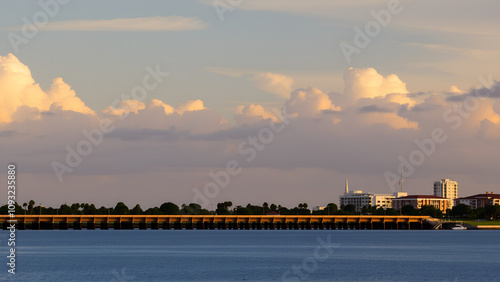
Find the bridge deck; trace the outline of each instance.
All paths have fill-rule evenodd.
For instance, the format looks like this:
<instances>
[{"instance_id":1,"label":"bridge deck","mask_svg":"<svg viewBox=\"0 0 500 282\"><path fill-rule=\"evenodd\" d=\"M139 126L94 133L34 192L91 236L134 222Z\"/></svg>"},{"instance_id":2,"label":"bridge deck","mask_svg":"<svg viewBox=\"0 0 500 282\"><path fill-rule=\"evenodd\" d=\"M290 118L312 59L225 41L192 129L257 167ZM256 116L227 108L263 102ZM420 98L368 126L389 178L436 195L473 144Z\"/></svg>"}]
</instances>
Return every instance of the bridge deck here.
<instances>
[{"instance_id":1,"label":"bridge deck","mask_svg":"<svg viewBox=\"0 0 500 282\"><path fill-rule=\"evenodd\" d=\"M17 215L14 219L6 215L0 215L0 221L4 230L11 223L16 223L16 228L23 229L31 227L31 229L66 229L70 226L74 229L81 229L85 223L86 229L93 229L97 227L104 229L111 227L117 229L132 229L137 226L141 229L151 228L156 229L168 229L172 228L179 229L185 228L190 229L194 228L201 229L321 229L408 229L413 228L422 229L424 221L430 216L386 216L364 215L270 215Z\"/></svg>"}]
</instances>

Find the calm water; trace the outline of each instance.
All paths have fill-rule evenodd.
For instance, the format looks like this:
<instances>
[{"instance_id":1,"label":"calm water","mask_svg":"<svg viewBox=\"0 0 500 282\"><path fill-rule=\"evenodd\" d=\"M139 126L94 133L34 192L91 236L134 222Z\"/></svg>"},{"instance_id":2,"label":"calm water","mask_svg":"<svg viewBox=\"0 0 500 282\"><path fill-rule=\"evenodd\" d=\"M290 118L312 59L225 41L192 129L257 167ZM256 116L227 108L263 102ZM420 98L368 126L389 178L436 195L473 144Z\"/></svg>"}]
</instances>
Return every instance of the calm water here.
<instances>
[{"instance_id":1,"label":"calm water","mask_svg":"<svg viewBox=\"0 0 500 282\"><path fill-rule=\"evenodd\" d=\"M28 231L17 231L17 273L12 281L235 281L279 281L283 278L294 281L500 281L500 231L440 231L300 230L156 230L64 231ZM6 239L7 232L3 231L0 235L2 254L7 254ZM0 279L9 279L12 275L6 276L6 259L3 255L5 261ZM328 245L329 237L333 245Z\"/></svg>"}]
</instances>

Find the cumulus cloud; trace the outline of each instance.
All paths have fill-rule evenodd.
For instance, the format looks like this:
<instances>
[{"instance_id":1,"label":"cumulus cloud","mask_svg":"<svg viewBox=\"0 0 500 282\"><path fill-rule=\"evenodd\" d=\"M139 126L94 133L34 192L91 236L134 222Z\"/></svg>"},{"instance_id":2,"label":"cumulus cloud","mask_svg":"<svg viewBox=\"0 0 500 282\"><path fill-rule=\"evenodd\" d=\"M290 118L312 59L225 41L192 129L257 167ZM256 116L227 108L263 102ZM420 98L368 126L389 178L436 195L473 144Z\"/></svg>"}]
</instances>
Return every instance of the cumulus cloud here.
<instances>
[{"instance_id":1,"label":"cumulus cloud","mask_svg":"<svg viewBox=\"0 0 500 282\"><path fill-rule=\"evenodd\" d=\"M77 97L74 90L60 78L54 79L49 89L45 93L34 80L28 67L20 62L14 55L10 54L6 56L0 56L0 122L10 122L14 120L14 116L19 120L30 117L39 117L38 112L48 111L52 105L63 108L61 110L72 111L87 114L95 114L92 110L85 105L81 99ZM16 112L20 109L25 112L30 112L28 117Z\"/></svg>"},{"instance_id":2,"label":"cumulus cloud","mask_svg":"<svg viewBox=\"0 0 500 282\"><path fill-rule=\"evenodd\" d=\"M278 121L276 115L269 111L266 111L262 105L251 104L246 106L241 105L236 108L236 113L234 117L235 121L239 124L245 124L243 123L249 124L261 121L261 120L270 119L274 121Z\"/></svg>"},{"instance_id":3,"label":"cumulus cloud","mask_svg":"<svg viewBox=\"0 0 500 282\"><path fill-rule=\"evenodd\" d=\"M206 109L203 104L203 101L202 101L198 99L196 100L190 100L184 103L181 103L177 108L177 112L181 115L185 112L193 111L197 111Z\"/></svg>"},{"instance_id":4,"label":"cumulus cloud","mask_svg":"<svg viewBox=\"0 0 500 282\"><path fill-rule=\"evenodd\" d=\"M288 112L293 114L310 116L315 115L324 111L340 111L341 107L334 105L329 96L320 90L316 88L308 88L306 89L298 89L292 92L291 97L285 104L287 108Z\"/></svg>"},{"instance_id":5,"label":"cumulus cloud","mask_svg":"<svg viewBox=\"0 0 500 282\"><path fill-rule=\"evenodd\" d=\"M150 102L148 107L150 108L157 107L162 107L166 115L168 115L172 114L176 111L173 107L169 105L164 103L163 101L156 99L152 99Z\"/></svg>"},{"instance_id":6,"label":"cumulus cloud","mask_svg":"<svg viewBox=\"0 0 500 282\"><path fill-rule=\"evenodd\" d=\"M381 98L385 97L389 94L398 94L391 96L391 102L402 104L408 104L413 105L414 101L407 95L409 92L406 88L406 83L402 82L397 75L391 74L384 77L372 68L349 68L344 74L345 89L344 90L344 99L346 103L352 103L361 98Z\"/></svg>"},{"instance_id":7,"label":"cumulus cloud","mask_svg":"<svg viewBox=\"0 0 500 282\"><path fill-rule=\"evenodd\" d=\"M394 101L394 96L398 94L389 94L384 97L370 98L365 98L359 99L355 107L353 108L357 114L350 116L353 122L365 125L386 124L395 129L417 129L419 126L418 122L409 120L408 118L400 115L402 109L407 110L408 104L402 105Z\"/></svg>"},{"instance_id":8,"label":"cumulus cloud","mask_svg":"<svg viewBox=\"0 0 500 282\"><path fill-rule=\"evenodd\" d=\"M120 102L119 104L119 108L114 108L113 106L109 106L105 108L102 112L103 114L113 116L122 116L123 114L134 113L138 113L139 110L145 109L146 105L142 102L134 99L128 99L130 100L125 100Z\"/></svg>"},{"instance_id":9,"label":"cumulus cloud","mask_svg":"<svg viewBox=\"0 0 500 282\"><path fill-rule=\"evenodd\" d=\"M188 132L192 134L203 134L227 128L228 123L221 115L214 111L205 107L202 100L190 100L180 104L175 108L168 104L158 99L153 99L146 105L142 102L133 99L122 101L117 109L109 105L101 114L112 118L118 128L130 128L139 129L126 133L130 135L135 133L140 134L141 129L154 130L150 132L161 132L165 130L172 130L172 128L180 132ZM143 138L128 136L127 140L143 139Z\"/></svg>"},{"instance_id":10,"label":"cumulus cloud","mask_svg":"<svg viewBox=\"0 0 500 282\"><path fill-rule=\"evenodd\" d=\"M264 91L274 94L283 98L289 98L292 90L293 80L292 78L282 74L274 73L266 72L268 73L256 73L246 74L242 76L249 81L257 88Z\"/></svg>"},{"instance_id":11,"label":"cumulus cloud","mask_svg":"<svg viewBox=\"0 0 500 282\"><path fill-rule=\"evenodd\" d=\"M464 91L460 90L457 86L453 85L449 88L448 92L457 94L461 94L465 93Z\"/></svg>"},{"instance_id":12,"label":"cumulus cloud","mask_svg":"<svg viewBox=\"0 0 500 282\"><path fill-rule=\"evenodd\" d=\"M41 30L62 31L169 31L192 30L199 30L207 28L208 24L198 19L179 16L173 16L165 17L158 16L154 17L128 18L122 18L107 20L74 20L68 21L50 22L46 25L40 28ZM22 26L15 26L8 29L16 30L20 30Z\"/></svg>"},{"instance_id":13,"label":"cumulus cloud","mask_svg":"<svg viewBox=\"0 0 500 282\"><path fill-rule=\"evenodd\" d=\"M128 99L120 102L117 108L110 106L103 110L101 114L112 116L120 116L124 114L133 113L137 114L141 110L148 108L148 109L157 108L161 108L165 115L170 115L176 113L180 115L184 114L186 112L197 111L206 109L203 104L203 101L199 100L190 100L185 102L178 105L177 109L169 105L158 99L152 99L149 103L147 107L143 102L133 99Z\"/></svg>"}]
</instances>

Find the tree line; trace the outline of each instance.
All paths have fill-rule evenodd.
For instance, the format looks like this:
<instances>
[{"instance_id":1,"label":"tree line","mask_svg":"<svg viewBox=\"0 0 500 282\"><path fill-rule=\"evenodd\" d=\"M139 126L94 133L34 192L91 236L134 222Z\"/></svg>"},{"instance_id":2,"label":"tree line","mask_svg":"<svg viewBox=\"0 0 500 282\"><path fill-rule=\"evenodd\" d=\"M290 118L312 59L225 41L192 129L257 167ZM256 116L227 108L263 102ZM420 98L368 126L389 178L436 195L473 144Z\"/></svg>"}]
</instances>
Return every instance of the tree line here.
<instances>
[{"instance_id":1,"label":"tree line","mask_svg":"<svg viewBox=\"0 0 500 282\"><path fill-rule=\"evenodd\" d=\"M94 204L84 203L63 204L58 207L45 207L37 204L32 200L27 203L20 205L16 202L15 207L16 214L37 215L41 214L48 215L146 215L265 215L269 213L273 213L287 215L308 215L312 212L308 208L307 203L301 203L296 207L290 209L281 205L271 204L264 202L262 206L249 204L245 206L233 206L232 202L228 201L217 204L217 208L214 210L203 209L198 203L182 204L180 207L174 203L170 202L165 202L158 207L154 207L143 210L140 204L136 204L133 208L129 208L125 203L119 202L113 207L108 207L102 206L98 209ZM315 211L311 214L334 214L339 212L336 204L331 203L322 211ZM0 207L0 214L8 214L8 206L4 205Z\"/></svg>"},{"instance_id":2,"label":"tree line","mask_svg":"<svg viewBox=\"0 0 500 282\"><path fill-rule=\"evenodd\" d=\"M237 205L235 207L231 201L222 202L217 204L217 208L214 210L203 209L198 203L182 204L180 207L172 202L165 202L158 207L154 207L143 210L141 206L137 203L133 208L129 208L124 202L119 202L113 207L103 207L97 208L94 204L84 203L63 204L56 208L36 205L35 201L32 200L21 205L15 204L15 210L16 214L36 215L40 214L49 215L265 215L269 214L290 215L424 215L439 218L444 216L442 211L432 206L422 206L419 210L410 205L404 206L399 211L391 208L386 209L369 206L364 207L357 213L354 205L341 205L340 208L334 203L329 204L321 210L310 211L307 203L300 203L296 207L290 208L265 202L261 206L249 204L245 206ZM447 211L446 216L450 217L474 219L496 219L500 217L500 205L488 205L483 208L473 209L469 206L460 204ZM0 207L0 214L8 214L8 206L4 205Z\"/></svg>"}]
</instances>

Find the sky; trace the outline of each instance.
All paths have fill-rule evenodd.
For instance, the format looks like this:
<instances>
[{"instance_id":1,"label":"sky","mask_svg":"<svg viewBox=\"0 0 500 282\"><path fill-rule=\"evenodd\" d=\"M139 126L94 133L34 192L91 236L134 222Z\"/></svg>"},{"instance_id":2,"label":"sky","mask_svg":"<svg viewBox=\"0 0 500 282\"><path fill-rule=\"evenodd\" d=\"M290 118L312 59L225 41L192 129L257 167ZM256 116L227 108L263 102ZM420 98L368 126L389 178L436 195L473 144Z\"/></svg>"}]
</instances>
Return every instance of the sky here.
<instances>
[{"instance_id":1,"label":"sky","mask_svg":"<svg viewBox=\"0 0 500 282\"><path fill-rule=\"evenodd\" d=\"M498 173L500 154L500 48L498 1L414 1L257 0L145 1L90 1L49 0L45 1L5 1L1 3L0 39L0 143L1 177L5 180L8 163L15 163L18 168L18 202L32 200L47 206L78 202L109 206L119 201L148 208L169 201L179 204L196 202L211 210L219 202L230 200L237 205L271 203L292 206L305 202L312 206L323 206L331 202L338 203L347 177L351 189L388 194L397 191L400 172L404 174L404 190L411 194L431 194L434 180L449 178L459 182L459 197L488 191L500 193Z\"/></svg>"}]
</instances>

